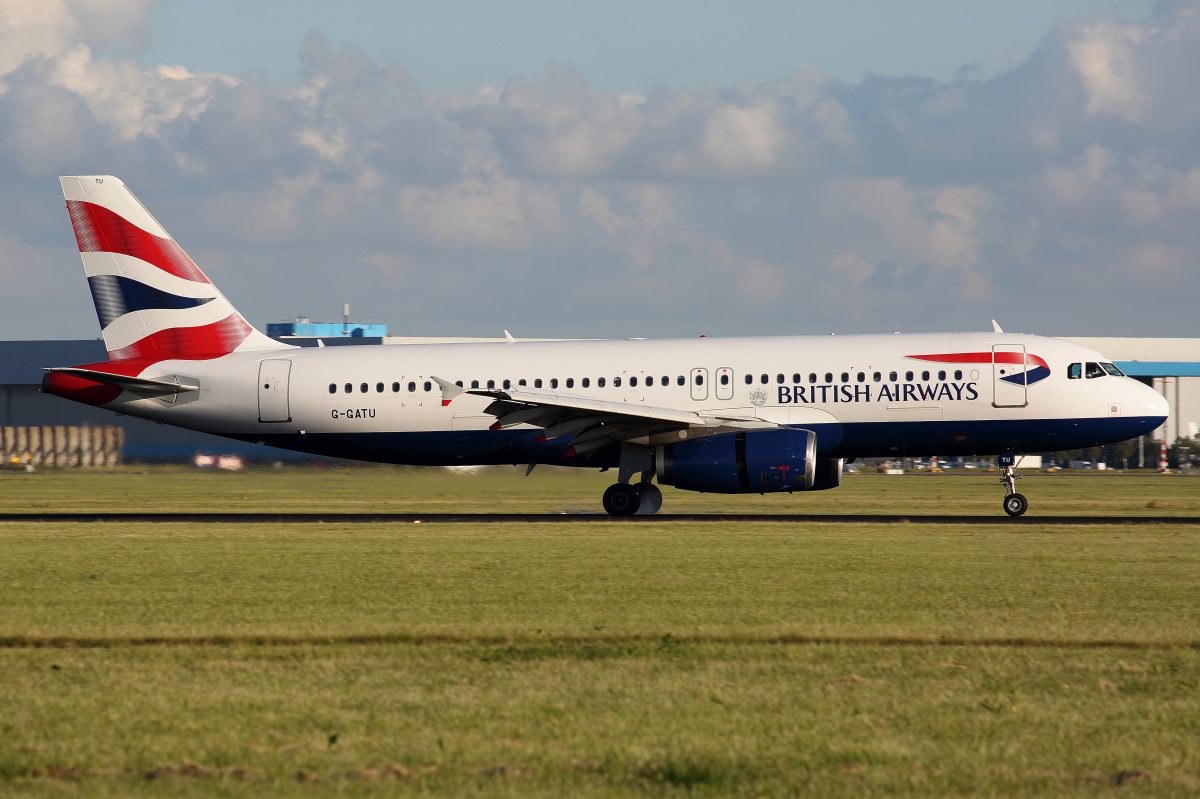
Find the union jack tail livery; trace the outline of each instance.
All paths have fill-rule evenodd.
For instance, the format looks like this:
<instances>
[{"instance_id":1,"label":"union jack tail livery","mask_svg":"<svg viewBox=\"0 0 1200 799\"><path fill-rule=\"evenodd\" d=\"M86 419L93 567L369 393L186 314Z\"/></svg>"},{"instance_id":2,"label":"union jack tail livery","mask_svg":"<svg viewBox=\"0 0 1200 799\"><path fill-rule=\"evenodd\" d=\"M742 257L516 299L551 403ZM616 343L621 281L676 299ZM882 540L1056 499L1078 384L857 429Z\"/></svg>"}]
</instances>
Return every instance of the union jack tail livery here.
<instances>
[{"instance_id":1,"label":"union jack tail livery","mask_svg":"<svg viewBox=\"0 0 1200 799\"><path fill-rule=\"evenodd\" d=\"M109 356L114 361L136 360L154 362L171 359L198 360L220 357L235 351L275 349L285 346L258 332L245 320L119 179L111 176L67 176L59 177Z\"/></svg>"}]
</instances>

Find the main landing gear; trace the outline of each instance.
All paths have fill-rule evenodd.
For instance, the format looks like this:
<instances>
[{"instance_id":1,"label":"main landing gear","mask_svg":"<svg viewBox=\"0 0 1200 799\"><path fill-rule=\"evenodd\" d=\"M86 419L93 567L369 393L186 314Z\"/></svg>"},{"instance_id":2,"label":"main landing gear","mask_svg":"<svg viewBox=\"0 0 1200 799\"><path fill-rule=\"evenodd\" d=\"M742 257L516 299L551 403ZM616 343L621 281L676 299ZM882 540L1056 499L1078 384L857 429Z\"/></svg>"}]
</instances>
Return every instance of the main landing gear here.
<instances>
[{"instance_id":1,"label":"main landing gear","mask_svg":"<svg viewBox=\"0 0 1200 799\"><path fill-rule=\"evenodd\" d=\"M1015 482L1023 476L1015 473L1015 456L1011 453L1005 453L998 456L998 464L1002 470L1003 475L999 481L1006 486L1006 495L1003 501L1003 508L1009 516L1018 517L1024 514L1028 507L1028 502L1025 496L1016 492Z\"/></svg>"},{"instance_id":2,"label":"main landing gear","mask_svg":"<svg viewBox=\"0 0 1200 799\"><path fill-rule=\"evenodd\" d=\"M660 509L662 504L662 494L658 487L647 480L636 484L617 483L609 487L603 495L603 507L610 516L652 515Z\"/></svg>"}]
</instances>

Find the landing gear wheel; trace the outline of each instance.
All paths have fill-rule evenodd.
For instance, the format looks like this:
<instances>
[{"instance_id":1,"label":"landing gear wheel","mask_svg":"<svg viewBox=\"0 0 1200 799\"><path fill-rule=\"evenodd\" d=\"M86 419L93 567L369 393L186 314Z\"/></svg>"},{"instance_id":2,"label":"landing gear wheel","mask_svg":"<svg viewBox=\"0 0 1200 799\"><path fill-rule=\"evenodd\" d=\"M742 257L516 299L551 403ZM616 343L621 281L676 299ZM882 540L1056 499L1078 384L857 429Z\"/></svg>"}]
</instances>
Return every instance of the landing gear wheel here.
<instances>
[{"instance_id":1,"label":"landing gear wheel","mask_svg":"<svg viewBox=\"0 0 1200 799\"><path fill-rule=\"evenodd\" d=\"M609 487L604 493L602 502L604 509L609 515L618 516L631 516L637 513L639 509L641 496L637 489L631 485L623 483L617 483Z\"/></svg>"},{"instance_id":2,"label":"landing gear wheel","mask_svg":"<svg viewBox=\"0 0 1200 799\"><path fill-rule=\"evenodd\" d=\"M1012 493L1005 497L1003 504L1003 508L1008 515L1014 517L1018 517L1024 514L1028 507L1028 501L1021 493Z\"/></svg>"},{"instance_id":3,"label":"landing gear wheel","mask_svg":"<svg viewBox=\"0 0 1200 799\"><path fill-rule=\"evenodd\" d=\"M639 498L639 506L637 511L637 515L653 515L661 508L662 502L662 495L660 489L650 482L642 482L634 486Z\"/></svg>"}]
</instances>

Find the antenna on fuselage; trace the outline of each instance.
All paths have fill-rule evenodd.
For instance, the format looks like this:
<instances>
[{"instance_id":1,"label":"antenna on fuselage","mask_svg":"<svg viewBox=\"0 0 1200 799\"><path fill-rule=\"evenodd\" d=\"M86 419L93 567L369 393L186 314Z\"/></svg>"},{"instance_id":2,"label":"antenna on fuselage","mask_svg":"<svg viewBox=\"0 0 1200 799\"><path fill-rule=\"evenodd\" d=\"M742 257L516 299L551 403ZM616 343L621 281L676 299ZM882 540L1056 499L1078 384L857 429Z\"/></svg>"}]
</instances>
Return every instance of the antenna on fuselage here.
<instances>
[{"instance_id":1,"label":"antenna on fuselage","mask_svg":"<svg viewBox=\"0 0 1200 799\"><path fill-rule=\"evenodd\" d=\"M1004 332L1001 327L995 319L992 319L991 322L993 328L993 332L998 333L1002 333Z\"/></svg>"}]
</instances>

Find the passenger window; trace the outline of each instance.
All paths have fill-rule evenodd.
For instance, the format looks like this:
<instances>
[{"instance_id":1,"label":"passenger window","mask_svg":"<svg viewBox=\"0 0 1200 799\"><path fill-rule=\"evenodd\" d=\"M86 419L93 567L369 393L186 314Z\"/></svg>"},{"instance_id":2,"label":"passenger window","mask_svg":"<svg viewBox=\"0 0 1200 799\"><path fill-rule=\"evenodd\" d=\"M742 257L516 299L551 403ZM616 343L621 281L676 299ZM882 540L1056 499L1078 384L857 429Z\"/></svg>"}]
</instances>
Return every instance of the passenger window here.
<instances>
[{"instance_id":1,"label":"passenger window","mask_svg":"<svg viewBox=\"0 0 1200 799\"><path fill-rule=\"evenodd\" d=\"M777 384L783 384L785 379L785 376L781 373L777 375L776 380Z\"/></svg>"},{"instance_id":2,"label":"passenger window","mask_svg":"<svg viewBox=\"0 0 1200 799\"><path fill-rule=\"evenodd\" d=\"M897 382L898 378L897 372L893 371L889 373L889 382Z\"/></svg>"},{"instance_id":3,"label":"passenger window","mask_svg":"<svg viewBox=\"0 0 1200 799\"><path fill-rule=\"evenodd\" d=\"M939 370L938 375L938 381L942 381L946 380L946 372L943 370Z\"/></svg>"},{"instance_id":4,"label":"passenger window","mask_svg":"<svg viewBox=\"0 0 1200 799\"><path fill-rule=\"evenodd\" d=\"M523 379L519 379L518 384L519 386L524 387L527 385L526 379L521 378Z\"/></svg>"},{"instance_id":5,"label":"passenger window","mask_svg":"<svg viewBox=\"0 0 1200 799\"><path fill-rule=\"evenodd\" d=\"M464 381L460 380L455 383L459 388L463 388L463 382ZM393 391L399 391L399 383L393 384L394 386Z\"/></svg>"},{"instance_id":6,"label":"passenger window","mask_svg":"<svg viewBox=\"0 0 1200 799\"><path fill-rule=\"evenodd\" d=\"M487 389L491 390L495 388L495 382L493 379L489 379L486 385Z\"/></svg>"},{"instance_id":7,"label":"passenger window","mask_svg":"<svg viewBox=\"0 0 1200 799\"><path fill-rule=\"evenodd\" d=\"M769 378L767 374L762 374L760 377L760 382L763 384L767 384L769 380Z\"/></svg>"},{"instance_id":8,"label":"passenger window","mask_svg":"<svg viewBox=\"0 0 1200 799\"><path fill-rule=\"evenodd\" d=\"M431 391L432 386L431 382L427 381L425 381L423 385L424 391L427 392Z\"/></svg>"},{"instance_id":9,"label":"passenger window","mask_svg":"<svg viewBox=\"0 0 1200 799\"><path fill-rule=\"evenodd\" d=\"M667 387L671 384L668 376L662 376L660 379L660 385Z\"/></svg>"},{"instance_id":10,"label":"passenger window","mask_svg":"<svg viewBox=\"0 0 1200 799\"><path fill-rule=\"evenodd\" d=\"M1122 372L1113 363L1101 363L1101 367L1110 375L1115 376L1124 376Z\"/></svg>"},{"instance_id":11,"label":"passenger window","mask_svg":"<svg viewBox=\"0 0 1200 799\"><path fill-rule=\"evenodd\" d=\"M677 385L682 386L686 385L686 378L682 375L677 376Z\"/></svg>"},{"instance_id":12,"label":"passenger window","mask_svg":"<svg viewBox=\"0 0 1200 799\"><path fill-rule=\"evenodd\" d=\"M1105 372L1097 363L1087 362L1085 369L1085 375L1087 379L1097 378L1105 376Z\"/></svg>"},{"instance_id":13,"label":"passenger window","mask_svg":"<svg viewBox=\"0 0 1200 799\"><path fill-rule=\"evenodd\" d=\"M399 382L393 382L391 387L392 393L398 393L401 387ZM459 384L461 388L461 381Z\"/></svg>"},{"instance_id":14,"label":"passenger window","mask_svg":"<svg viewBox=\"0 0 1200 799\"><path fill-rule=\"evenodd\" d=\"M862 372L858 372L856 376L856 380L860 383L865 382L865 374Z\"/></svg>"},{"instance_id":15,"label":"passenger window","mask_svg":"<svg viewBox=\"0 0 1200 799\"><path fill-rule=\"evenodd\" d=\"M644 379L647 386L653 386L654 380L653 376L648 376ZM728 381L728 375L722 375L725 383L729 382Z\"/></svg>"},{"instance_id":16,"label":"passenger window","mask_svg":"<svg viewBox=\"0 0 1200 799\"><path fill-rule=\"evenodd\" d=\"M614 387L619 387L622 385L622 381L621 377L617 376L618 377L614 377L613 382Z\"/></svg>"},{"instance_id":17,"label":"passenger window","mask_svg":"<svg viewBox=\"0 0 1200 799\"><path fill-rule=\"evenodd\" d=\"M801 375L798 373L793 373L792 380L793 384L797 384L801 383Z\"/></svg>"},{"instance_id":18,"label":"passenger window","mask_svg":"<svg viewBox=\"0 0 1200 799\"><path fill-rule=\"evenodd\" d=\"M360 384L360 392L365 394L368 390L368 384L364 382Z\"/></svg>"},{"instance_id":19,"label":"passenger window","mask_svg":"<svg viewBox=\"0 0 1200 799\"><path fill-rule=\"evenodd\" d=\"M581 386L584 388L588 388L590 385L590 379L586 377L581 379Z\"/></svg>"},{"instance_id":20,"label":"passenger window","mask_svg":"<svg viewBox=\"0 0 1200 799\"><path fill-rule=\"evenodd\" d=\"M606 384L606 379L600 376L597 380L597 386L600 388L604 388Z\"/></svg>"},{"instance_id":21,"label":"passenger window","mask_svg":"<svg viewBox=\"0 0 1200 799\"><path fill-rule=\"evenodd\" d=\"M816 373L810 373L808 377L809 381L810 384L818 382L817 381L817 377Z\"/></svg>"},{"instance_id":22,"label":"passenger window","mask_svg":"<svg viewBox=\"0 0 1200 799\"><path fill-rule=\"evenodd\" d=\"M961 380L963 375L962 371L960 370L955 370L954 375L954 380Z\"/></svg>"},{"instance_id":23,"label":"passenger window","mask_svg":"<svg viewBox=\"0 0 1200 799\"><path fill-rule=\"evenodd\" d=\"M729 375L723 372L720 376L720 382L723 386L729 384Z\"/></svg>"},{"instance_id":24,"label":"passenger window","mask_svg":"<svg viewBox=\"0 0 1200 799\"><path fill-rule=\"evenodd\" d=\"M629 383L631 387L636 387L638 384L638 378L635 376L630 376Z\"/></svg>"},{"instance_id":25,"label":"passenger window","mask_svg":"<svg viewBox=\"0 0 1200 799\"><path fill-rule=\"evenodd\" d=\"M744 382L748 385L752 384L753 382L753 376L749 373L745 375Z\"/></svg>"},{"instance_id":26,"label":"passenger window","mask_svg":"<svg viewBox=\"0 0 1200 799\"><path fill-rule=\"evenodd\" d=\"M698 373L695 377L694 381L697 386L703 385L704 381L704 376Z\"/></svg>"},{"instance_id":27,"label":"passenger window","mask_svg":"<svg viewBox=\"0 0 1200 799\"><path fill-rule=\"evenodd\" d=\"M505 379L504 381L503 379L502 385L503 389L507 390L511 387L511 383L509 379Z\"/></svg>"},{"instance_id":28,"label":"passenger window","mask_svg":"<svg viewBox=\"0 0 1200 799\"><path fill-rule=\"evenodd\" d=\"M352 385L351 383L347 383L344 385L344 389L345 393L352 393Z\"/></svg>"},{"instance_id":29,"label":"passenger window","mask_svg":"<svg viewBox=\"0 0 1200 799\"><path fill-rule=\"evenodd\" d=\"M332 383L330 384L329 385L329 393L331 394L335 394L336 392L336 384Z\"/></svg>"},{"instance_id":30,"label":"passenger window","mask_svg":"<svg viewBox=\"0 0 1200 799\"><path fill-rule=\"evenodd\" d=\"M914 373L911 371L906 371L905 376L906 381L910 382L914 380Z\"/></svg>"},{"instance_id":31,"label":"passenger window","mask_svg":"<svg viewBox=\"0 0 1200 799\"><path fill-rule=\"evenodd\" d=\"M479 389L479 380L471 380L471 389ZM415 390L412 386L415 384L410 384L410 391Z\"/></svg>"},{"instance_id":32,"label":"passenger window","mask_svg":"<svg viewBox=\"0 0 1200 799\"><path fill-rule=\"evenodd\" d=\"M832 383L833 381L833 377L832 373L825 373L824 379L825 378L825 383Z\"/></svg>"},{"instance_id":33,"label":"passenger window","mask_svg":"<svg viewBox=\"0 0 1200 799\"><path fill-rule=\"evenodd\" d=\"M376 389L377 393L382 393L384 390L384 385L381 381L376 384Z\"/></svg>"},{"instance_id":34,"label":"passenger window","mask_svg":"<svg viewBox=\"0 0 1200 799\"><path fill-rule=\"evenodd\" d=\"M850 381L849 380L849 373L845 372L841 373L841 382L845 383Z\"/></svg>"},{"instance_id":35,"label":"passenger window","mask_svg":"<svg viewBox=\"0 0 1200 799\"><path fill-rule=\"evenodd\" d=\"M553 389L557 389L558 387L558 379L553 377L550 381L550 388Z\"/></svg>"},{"instance_id":36,"label":"passenger window","mask_svg":"<svg viewBox=\"0 0 1200 799\"><path fill-rule=\"evenodd\" d=\"M881 382L882 376L880 372L873 372L873 382Z\"/></svg>"},{"instance_id":37,"label":"passenger window","mask_svg":"<svg viewBox=\"0 0 1200 799\"><path fill-rule=\"evenodd\" d=\"M416 382L409 382L407 388L410 393L415 392L416 390ZM473 381L473 388L477 388L477 381Z\"/></svg>"},{"instance_id":38,"label":"passenger window","mask_svg":"<svg viewBox=\"0 0 1200 799\"><path fill-rule=\"evenodd\" d=\"M928 371L923 371L922 374L922 380L925 381L929 381L930 377L930 372Z\"/></svg>"},{"instance_id":39,"label":"passenger window","mask_svg":"<svg viewBox=\"0 0 1200 799\"><path fill-rule=\"evenodd\" d=\"M567 378L565 381L565 388L574 388L574 378Z\"/></svg>"},{"instance_id":40,"label":"passenger window","mask_svg":"<svg viewBox=\"0 0 1200 799\"><path fill-rule=\"evenodd\" d=\"M542 388L543 384L541 379L535 379L534 383L534 387L539 389Z\"/></svg>"}]
</instances>

